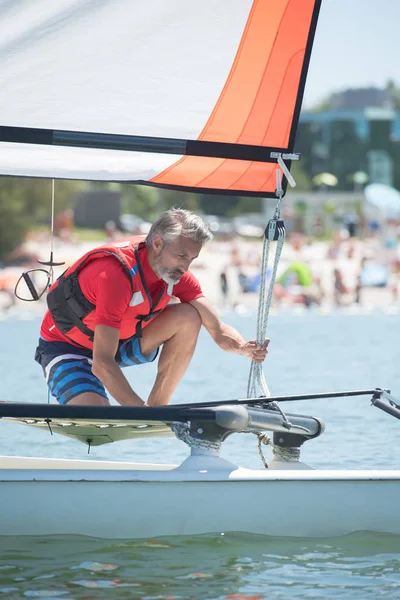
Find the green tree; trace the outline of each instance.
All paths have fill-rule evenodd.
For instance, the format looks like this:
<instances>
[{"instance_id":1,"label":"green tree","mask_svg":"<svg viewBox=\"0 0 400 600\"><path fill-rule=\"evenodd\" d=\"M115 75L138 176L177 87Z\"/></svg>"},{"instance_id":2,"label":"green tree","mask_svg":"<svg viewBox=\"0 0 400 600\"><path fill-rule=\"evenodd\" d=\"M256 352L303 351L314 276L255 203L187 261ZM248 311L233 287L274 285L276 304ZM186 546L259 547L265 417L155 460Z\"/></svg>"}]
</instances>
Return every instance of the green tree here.
<instances>
[{"instance_id":1,"label":"green tree","mask_svg":"<svg viewBox=\"0 0 400 600\"><path fill-rule=\"evenodd\" d=\"M302 166L301 161L292 161L291 169L291 173L296 183L296 190L300 192L304 192L312 190L312 182L310 177Z\"/></svg>"},{"instance_id":2,"label":"green tree","mask_svg":"<svg viewBox=\"0 0 400 600\"><path fill-rule=\"evenodd\" d=\"M310 112L317 112L326 111L330 109L331 107L331 99L330 94L328 97L324 98L317 103L312 106L311 106L306 109Z\"/></svg>"},{"instance_id":3,"label":"green tree","mask_svg":"<svg viewBox=\"0 0 400 600\"><path fill-rule=\"evenodd\" d=\"M253 197L248 196L244 197L240 197L238 204L236 205L234 209L232 208L227 212L228 216L232 217L237 216L241 214L252 213L258 213L262 212L262 205L263 199L258 197ZM274 203L274 199L271 199L271 202ZM229 196L227 199L229 200Z\"/></svg>"},{"instance_id":4,"label":"green tree","mask_svg":"<svg viewBox=\"0 0 400 600\"><path fill-rule=\"evenodd\" d=\"M394 80L388 80L387 84L386 85L386 89L390 94L393 100L394 104L396 110L400 110L400 88L396 83Z\"/></svg>"},{"instance_id":5,"label":"green tree","mask_svg":"<svg viewBox=\"0 0 400 600\"><path fill-rule=\"evenodd\" d=\"M127 213L134 214L146 220L151 221L155 219L160 213L172 207L184 208L196 212L199 207L199 200L197 194L181 191L170 190L149 186L133 184L113 184L119 185L119 189L122 195L122 212Z\"/></svg>"},{"instance_id":6,"label":"green tree","mask_svg":"<svg viewBox=\"0 0 400 600\"><path fill-rule=\"evenodd\" d=\"M167 210L173 207L186 209L195 212L200 212L200 195L192 192L163 189L158 189L160 200L160 212L163 210Z\"/></svg>"},{"instance_id":7,"label":"green tree","mask_svg":"<svg viewBox=\"0 0 400 600\"><path fill-rule=\"evenodd\" d=\"M241 199L237 196L217 194L201 194L199 198L200 202L200 207L203 213L209 215L225 216L227 213L230 214L235 211L235 210Z\"/></svg>"},{"instance_id":8,"label":"green tree","mask_svg":"<svg viewBox=\"0 0 400 600\"><path fill-rule=\"evenodd\" d=\"M51 209L52 187L51 180L7 177L2 177L0 181L0 260L21 243L28 231L34 228L40 223L51 223ZM55 181L55 213L70 206L72 194L87 185L81 182L69 181Z\"/></svg>"},{"instance_id":9,"label":"green tree","mask_svg":"<svg viewBox=\"0 0 400 600\"><path fill-rule=\"evenodd\" d=\"M152 219L158 211L159 199L158 189L152 187L130 184L120 185L122 208L122 212L136 215L146 220L152 220Z\"/></svg>"},{"instance_id":10,"label":"green tree","mask_svg":"<svg viewBox=\"0 0 400 600\"><path fill-rule=\"evenodd\" d=\"M24 203L20 194L16 193L10 194L8 186L0 184L0 261L12 250L21 243L29 226L29 219L24 214Z\"/></svg>"}]
</instances>

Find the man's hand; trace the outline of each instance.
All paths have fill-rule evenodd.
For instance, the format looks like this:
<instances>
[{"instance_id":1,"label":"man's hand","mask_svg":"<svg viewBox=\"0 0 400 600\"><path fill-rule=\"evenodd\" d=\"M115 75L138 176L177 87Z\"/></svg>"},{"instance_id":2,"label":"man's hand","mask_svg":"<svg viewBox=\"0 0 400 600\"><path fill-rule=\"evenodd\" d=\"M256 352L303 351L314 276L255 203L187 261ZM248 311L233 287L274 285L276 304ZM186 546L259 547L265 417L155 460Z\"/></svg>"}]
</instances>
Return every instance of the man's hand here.
<instances>
[{"instance_id":1,"label":"man's hand","mask_svg":"<svg viewBox=\"0 0 400 600\"><path fill-rule=\"evenodd\" d=\"M268 352L268 345L270 340L266 339L263 344L259 344L254 340L247 342L239 332L233 327L222 322L216 310L206 298L202 297L189 303L193 305L199 313L203 324L214 340L223 350L243 355L258 363L263 362Z\"/></svg>"},{"instance_id":2,"label":"man's hand","mask_svg":"<svg viewBox=\"0 0 400 600\"><path fill-rule=\"evenodd\" d=\"M270 340L266 339L263 344L259 344L254 340L245 343L241 350L241 354L245 355L255 362L259 363L263 362L268 352L268 347Z\"/></svg>"}]
</instances>

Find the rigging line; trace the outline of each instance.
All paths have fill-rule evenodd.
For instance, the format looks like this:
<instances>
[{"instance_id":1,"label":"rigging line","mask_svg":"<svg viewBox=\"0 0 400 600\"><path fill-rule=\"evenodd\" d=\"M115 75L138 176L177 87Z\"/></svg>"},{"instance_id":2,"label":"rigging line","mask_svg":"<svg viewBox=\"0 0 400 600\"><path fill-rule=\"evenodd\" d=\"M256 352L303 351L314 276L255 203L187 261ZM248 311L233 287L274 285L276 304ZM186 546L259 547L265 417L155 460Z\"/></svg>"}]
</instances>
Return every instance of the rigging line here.
<instances>
[{"instance_id":1,"label":"rigging line","mask_svg":"<svg viewBox=\"0 0 400 600\"><path fill-rule=\"evenodd\" d=\"M277 221L277 211L274 217L269 223L265 232L263 247L259 297L259 302L257 318L257 327L256 340L259 345L264 342L269 312L272 301L272 291L276 275L280 254L280 250L283 245L283 236L279 241L275 255L274 266L270 282L268 286L266 282L268 269L270 242L275 236L276 227L274 222ZM262 394L267 397L271 395L269 392L262 369L262 365L252 361L250 374L248 383L247 394L248 397L257 395L257 382L259 384Z\"/></svg>"},{"instance_id":2,"label":"rigging line","mask_svg":"<svg viewBox=\"0 0 400 600\"><path fill-rule=\"evenodd\" d=\"M51 214L51 230L50 253L50 262L53 263L53 257L54 235L54 224L55 202L55 181L53 177L52 182L52 191ZM54 273L53 266L51 263L49 273L51 285L54 283Z\"/></svg>"},{"instance_id":3,"label":"rigging line","mask_svg":"<svg viewBox=\"0 0 400 600\"><path fill-rule=\"evenodd\" d=\"M51 252L53 252L53 242L54 224L54 220L55 200L55 181L53 177L52 182L52 192L51 213L51 232L52 236L51 241Z\"/></svg>"},{"instance_id":4,"label":"rigging line","mask_svg":"<svg viewBox=\"0 0 400 600\"><path fill-rule=\"evenodd\" d=\"M280 218L280 203L283 196L282 179L282 175L286 176L289 183L292 187L296 185L280 154L278 158L279 167L276 171L276 189L277 203L274 215L267 225L264 236L260 282L259 301L257 319L257 326L256 343L263 344L265 339L268 320L272 299L273 290L277 274L277 270L286 235L284 223ZM257 386L263 395L268 398L271 394L268 387L263 369L263 364L252 361L248 380L247 393L247 397L252 397L257 396ZM268 266L270 245L271 240L277 242L271 278L268 285L267 282ZM284 426L290 429L291 423L277 403L273 402L271 404L280 414L284 422Z\"/></svg>"},{"instance_id":5,"label":"rigging line","mask_svg":"<svg viewBox=\"0 0 400 600\"><path fill-rule=\"evenodd\" d=\"M49 261L44 261L38 260L39 263L49 267L48 273L48 277L49 275L47 290L54 282L54 266L61 266L65 264L65 261L59 262L55 262L53 254L54 242L54 231L55 209L55 180L53 177L52 182L52 191L51 195L52 199L51 204L51 223L50 252L50 256Z\"/></svg>"}]
</instances>

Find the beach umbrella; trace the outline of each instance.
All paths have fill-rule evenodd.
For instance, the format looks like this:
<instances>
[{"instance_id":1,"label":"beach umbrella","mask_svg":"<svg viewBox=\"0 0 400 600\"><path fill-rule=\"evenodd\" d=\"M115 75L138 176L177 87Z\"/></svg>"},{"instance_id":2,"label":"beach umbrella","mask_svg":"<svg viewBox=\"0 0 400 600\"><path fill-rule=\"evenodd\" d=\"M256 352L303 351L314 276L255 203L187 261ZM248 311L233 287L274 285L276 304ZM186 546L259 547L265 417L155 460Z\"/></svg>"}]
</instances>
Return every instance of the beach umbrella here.
<instances>
[{"instance_id":1,"label":"beach umbrella","mask_svg":"<svg viewBox=\"0 0 400 600\"><path fill-rule=\"evenodd\" d=\"M354 173L353 174L351 178L352 182L356 185L363 185L367 183L368 179L369 179L368 174L363 171L358 171Z\"/></svg>"},{"instance_id":2,"label":"beach umbrella","mask_svg":"<svg viewBox=\"0 0 400 600\"><path fill-rule=\"evenodd\" d=\"M293 261L282 274L277 282L285 287L290 284L293 276L295 277L295 281L296 285L300 285L302 287L309 287L312 283L312 273L309 267L305 262L301 261Z\"/></svg>"},{"instance_id":3,"label":"beach umbrella","mask_svg":"<svg viewBox=\"0 0 400 600\"><path fill-rule=\"evenodd\" d=\"M400 192L390 186L379 183L374 183L365 187L364 192L367 204L374 208L379 217L385 220L394 219L400 219Z\"/></svg>"},{"instance_id":4,"label":"beach umbrella","mask_svg":"<svg viewBox=\"0 0 400 600\"><path fill-rule=\"evenodd\" d=\"M315 175L312 180L315 186L325 186L332 187L336 186L338 182L338 178L334 175L330 173L326 172Z\"/></svg>"}]
</instances>

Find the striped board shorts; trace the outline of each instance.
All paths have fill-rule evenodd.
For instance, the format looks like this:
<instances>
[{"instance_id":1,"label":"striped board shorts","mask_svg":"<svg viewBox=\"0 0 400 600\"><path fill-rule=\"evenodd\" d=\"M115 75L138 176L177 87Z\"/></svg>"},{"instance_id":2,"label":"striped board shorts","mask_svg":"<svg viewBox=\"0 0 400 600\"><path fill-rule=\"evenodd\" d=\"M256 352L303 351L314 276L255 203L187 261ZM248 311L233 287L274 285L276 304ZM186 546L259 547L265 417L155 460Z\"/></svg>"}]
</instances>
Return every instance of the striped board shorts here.
<instances>
[{"instance_id":1,"label":"striped board shorts","mask_svg":"<svg viewBox=\"0 0 400 600\"><path fill-rule=\"evenodd\" d=\"M107 394L104 385L92 372L93 355L91 350L79 347L63 342L49 342L40 337L34 358L42 367L50 392L60 404L66 404L75 397L86 392L93 392L107 398ZM144 364L155 361L158 353L158 348L147 357L142 354L139 339L134 337L121 345L115 357L117 364L121 367Z\"/></svg>"}]
</instances>

